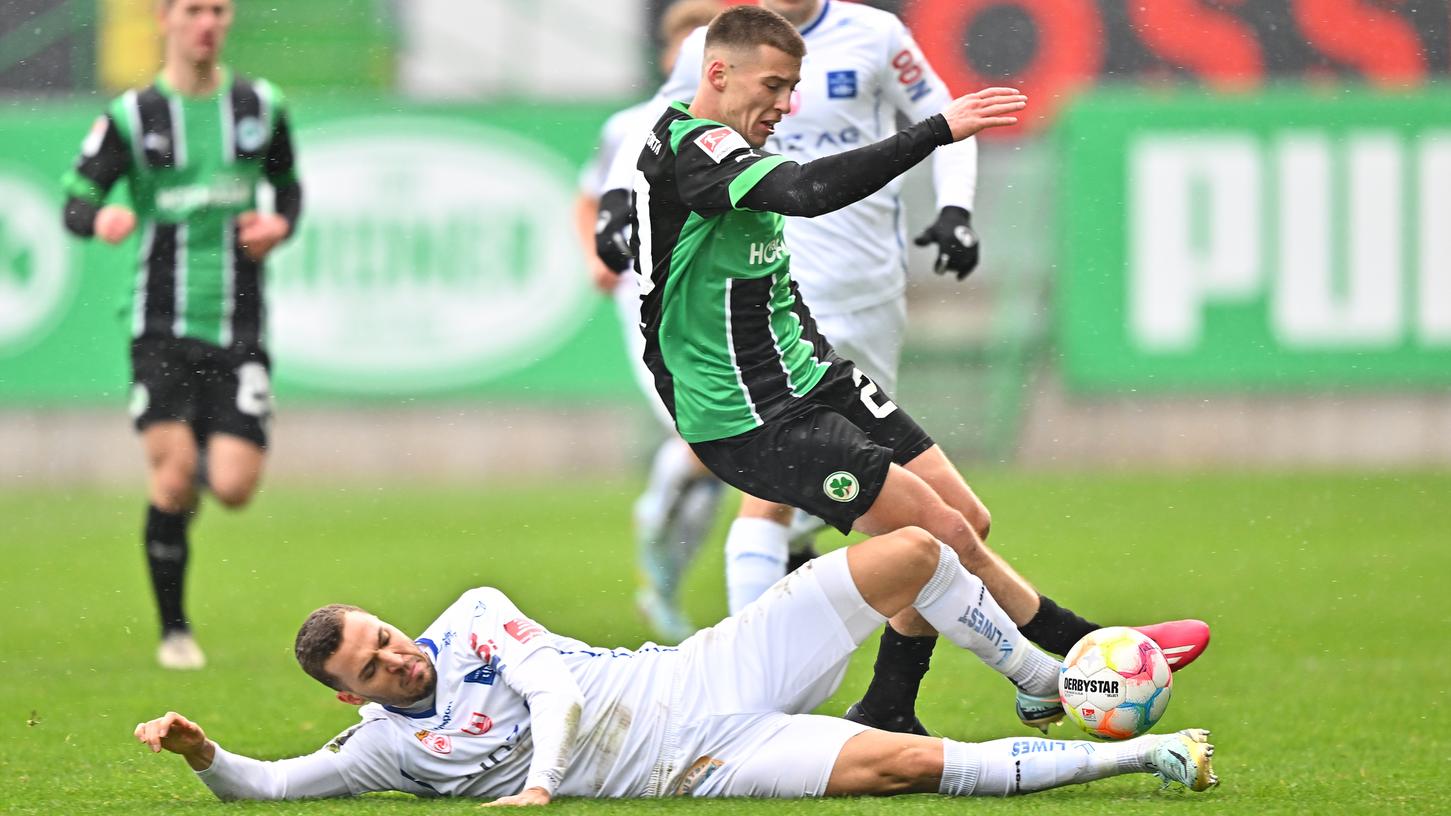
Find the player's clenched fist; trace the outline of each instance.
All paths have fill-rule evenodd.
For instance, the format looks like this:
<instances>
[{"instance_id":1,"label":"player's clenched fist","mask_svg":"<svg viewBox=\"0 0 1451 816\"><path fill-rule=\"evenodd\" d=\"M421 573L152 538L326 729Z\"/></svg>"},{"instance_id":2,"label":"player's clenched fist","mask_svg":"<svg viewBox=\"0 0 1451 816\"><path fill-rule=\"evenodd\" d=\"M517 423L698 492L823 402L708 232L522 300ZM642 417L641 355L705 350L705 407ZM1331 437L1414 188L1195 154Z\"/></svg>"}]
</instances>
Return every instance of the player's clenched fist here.
<instances>
[{"instance_id":1,"label":"player's clenched fist","mask_svg":"<svg viewBox=\"0 0 1451 816\"><path fill-rule=\"evenodd\" d=\"M960 97L951 102L942 113L946 120L955 140L965 139L985 129L1016 124L1018 120L1014 114L1026 107L1027 97L1014 88L991 87Z\"/></svg>"},{"instance_id":2,"label":"player's clenched fist","mask_svg":"<svg viewBox=\"0 0 1451 816\"><path fill-rule=\"evenodd\" d=\"M95 236L111 244L118 244L129 236L136 226L136 214L131 210L121 205L108 205L101 208L95 215L93 226Z\"/></svg>"},{"instance_id":3,"label":"player's clenched fist","mask_svg":"<svg viewBox=\"0 0 1451 816\"><path fill-rule=\"evenodd\" d=\"M147 745L155 754L163 750L183 755L194 768L203 769L210 766L214 749L200 726L172 710L161 717L137 725L134 734L138 741Z\"/></svg>"}]
</instances>

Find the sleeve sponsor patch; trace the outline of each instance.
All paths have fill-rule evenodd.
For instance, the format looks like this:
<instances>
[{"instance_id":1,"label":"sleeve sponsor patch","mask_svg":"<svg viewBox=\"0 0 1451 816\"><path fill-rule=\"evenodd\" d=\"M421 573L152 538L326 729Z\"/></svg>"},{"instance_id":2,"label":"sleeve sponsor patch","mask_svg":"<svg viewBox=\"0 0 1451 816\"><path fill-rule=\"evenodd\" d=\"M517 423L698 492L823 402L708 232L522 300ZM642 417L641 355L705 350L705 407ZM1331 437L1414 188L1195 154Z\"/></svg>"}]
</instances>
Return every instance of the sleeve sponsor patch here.
<instances>
[{"instance_id":1,"label":"sleeve sponsor patch","mask_svg":"<svg viewBox=\"0 0 1451 816\"><path fill-rule=\"evenodd\" d=\"M504 626L505 631L518 642L526 645L533 637L546 633L545 629L537 623L526 618L520 618L507 622Z\"/></svg>"},{"instance_id":2,"label":"sleeve sponsor patch","mask_svg":"<svg viewBox=\"0 0 1451 816\"><path fill-rule=\"evenodd\" d=\"M742 136L729 127L723 126L706 131L695 139L694 143L712 159L718 165L726 157L736 150L749 149L749 145Z\"/></svg>"}]
</instances>

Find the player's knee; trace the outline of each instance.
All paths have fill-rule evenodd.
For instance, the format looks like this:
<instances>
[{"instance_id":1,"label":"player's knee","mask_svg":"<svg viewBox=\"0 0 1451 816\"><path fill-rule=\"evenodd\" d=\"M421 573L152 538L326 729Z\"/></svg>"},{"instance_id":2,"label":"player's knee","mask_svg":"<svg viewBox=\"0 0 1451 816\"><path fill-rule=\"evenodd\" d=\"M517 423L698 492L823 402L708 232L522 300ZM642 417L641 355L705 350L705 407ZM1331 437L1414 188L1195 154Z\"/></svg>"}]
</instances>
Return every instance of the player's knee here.
<instances>
[{"instance_id":1,"label":"player's knee","mask_svg":"<svg viewBox=\"0 0 1451 816\"><path fill-rule=\"evenodd\" d=\"M937 569L941 558L941 546L935 536L925 529L913 526L900 529L891 534L895 539L894 544L898 550L897 563L902 575L909 576L923 584L930 579Z\"/></svg>"},{"instance_id":2,"label":"player's knee","mask_svg":"<svg viewBox=\"0 0 1451 816\"><path fill-rule=\"evenodd\" d=\"M153 472L151 479L151 501L162 511L170 513L180 512L190 506L194 497L194 467L188 467L179 464L159 469Z\"/></svg>"},{"instance_id":3,"label":"player's knee","mask_svg":"<svg viewBox=\"0 0 1451 816\"><path fill-rule=\"evenodd\" d=\"M230 509L238 509L245 506L252 498L256 490L256 480L248 478L235 478L231 479L212 477L210 487L210 491L220 504Z\"/></svg>"},{"instance_id":4,"label":"player's knee","mask_svg":"<svg viewBox=\"0 0 1451 816\"><path fill-rule=\"evenodd\" d=\"M989 534L991 526L991 514L987 507L979 501L974 501L971 507L967 508L964 517L976 533L980 540L986 540Z\"/></svg>"}]
</instances>

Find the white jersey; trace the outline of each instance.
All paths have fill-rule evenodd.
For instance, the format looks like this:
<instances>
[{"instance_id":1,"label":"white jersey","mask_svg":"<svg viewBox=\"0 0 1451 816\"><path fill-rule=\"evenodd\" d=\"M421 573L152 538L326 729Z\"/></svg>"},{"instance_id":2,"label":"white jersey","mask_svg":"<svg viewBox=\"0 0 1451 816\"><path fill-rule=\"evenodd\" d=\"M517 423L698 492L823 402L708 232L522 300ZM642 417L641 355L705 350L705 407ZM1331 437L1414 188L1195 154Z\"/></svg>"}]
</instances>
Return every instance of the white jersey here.
<instances>
[{"instance_id":1,"label":"white jersey","mask_svg":"<svg viewBox=\"0 0 1451 816\"><path fill-rule=\"evenodd\" d=\"M468 590L415 640L433 660L438 681L434 699L410 711L372 703L360 708L361 720L313 755L266 764L220 751L212 767L198 776L222 798L288 798L333 796L396 789L422 796L499 797L538 785L563 796L622 797L645 795L659 755L669 697L678 650L647 644L638 650L592 648L579 641L552 634L522 614L504 594L493 588ZM529 700L533 690L559 681L576 685L584 703L577 734L560 779L538 767ZM553 660L562 660L561 678L538 673Z\"/></svg>"},{"instance_id":2,"label":"white jersey","mask_svg":"<svg viewBox=\"0 0 1451 816\"><path fill-rule=\"evenodd\" d=\"M799 110L781 121L765 149L802 163L884 139L898 130L898 113L915 122L942 111L953 97L928 63L907 28L893 14L864 5L825 0L816 19L800 29L808 50L802 65ZM856 311L904 296L907 255L900 177L866 199L841 210L814 218L788 217L785 234L792 257L791 271L814 315L830 315ZM959 206L972 211L975 196L977 147L973 138L934 151L933 172L938 207ZM642 138L669 101L692 99L702 75L705 28L694 31L683 43L673 71L634 127ZM607 189L629 188L638 151L623 151L608 173Z\"/></svg>"}]
</instances>

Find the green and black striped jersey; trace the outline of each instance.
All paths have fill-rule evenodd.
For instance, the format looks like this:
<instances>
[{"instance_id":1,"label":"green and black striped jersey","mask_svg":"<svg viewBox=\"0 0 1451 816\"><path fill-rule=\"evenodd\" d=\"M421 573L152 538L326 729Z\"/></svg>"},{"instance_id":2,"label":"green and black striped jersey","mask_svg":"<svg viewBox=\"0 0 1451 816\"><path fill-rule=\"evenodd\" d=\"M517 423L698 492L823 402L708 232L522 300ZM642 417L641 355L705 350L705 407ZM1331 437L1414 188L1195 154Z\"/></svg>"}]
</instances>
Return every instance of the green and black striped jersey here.
<instances>
[{"instance_id":1,"label":"green and black striped jersey","mask_svg":"<svg viewBox=\"0 0 1451 816\"><path fill-rule=\"evenodd\" d=\"M182 96L161 77L144 89L130 91L115 99L94 125L63 185L69 198L67 225L84 236L91 233L91 218L118 180L126 179L138 221L140 258L129 310L133 337L191 337L224 347L261 348L264 328L263 269L237 246L237 215L256 208L258 183L264 178L278 190L278 211L295 223L300 204L286 105L280 92L265 80L234 77L225 68L218 91L205 97Z\"/></svg>"},{"instance_id":2,"label":"green and black striped jersey","mask_svg":"<svg viewBox=\"0 0 1451 816\"><path fill-rule=\"evenodd\" d=\"M640 155L634 188L637 219L634 242L641 276L642 328L646 338L645 361L683 439L692 443L737 436L780 416L814 388L837 357L815 325L789 273L789 255L783 237L784 218L780 214L740 209L742 198L785 159L754 149L734 130L717 122L695 118L684 105L676 103L656 122Z\"/></svg>"}]
</instances>

